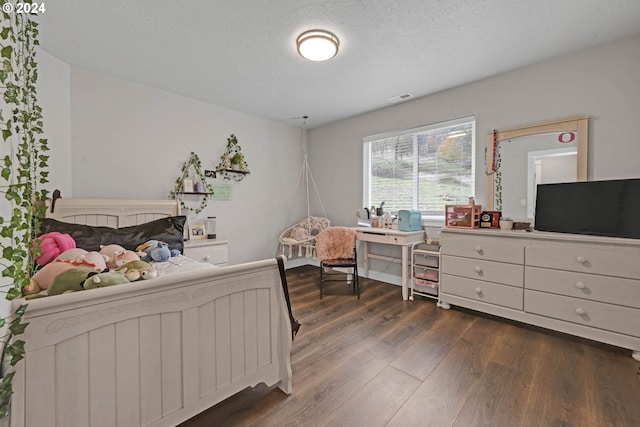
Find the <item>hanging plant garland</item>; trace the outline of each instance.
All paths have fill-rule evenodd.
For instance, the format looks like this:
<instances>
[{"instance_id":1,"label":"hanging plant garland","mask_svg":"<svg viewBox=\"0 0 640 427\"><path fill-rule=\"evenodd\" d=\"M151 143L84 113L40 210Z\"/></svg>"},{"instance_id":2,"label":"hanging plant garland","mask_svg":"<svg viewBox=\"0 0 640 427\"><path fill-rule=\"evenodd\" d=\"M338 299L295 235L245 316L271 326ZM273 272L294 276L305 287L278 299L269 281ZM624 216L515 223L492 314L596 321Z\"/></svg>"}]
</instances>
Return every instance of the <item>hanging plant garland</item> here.
<instances>
[{"instance_id":1,"label":"hanging plant garland","mask_svg":"<svg viewBox=\"0 0 640 427\"><path fill-rule=\"evenodd\" d=\"M220 162L215 170L223 179L238 182L242 181L246 175L250 174L247 163L242 152L239 144L235 135L231 134L227 141L226 150L220 158Z\"/></svg>"},{"instance_id":2,"label":"hanging plant garland","mask_svg":"<svg viewBox=\"0 0 640 427\"><path fill-rule=\"evenodd\" d=\"M188 160L184 162L181 168L181 175L176 179L174 189L169 194L170 199L178 200L182 209L190 210L197 214L204 210L208 204L208 201L212 199L214 195L213 187L208 183L202 169L202 163L198 156L195 152L191 152ZM195 176L200 179L203 187L201 192L185 191L183 186L185 181L190 175L191 168L193 169ZM197 208L193 208L187 205L183 198L184 194L197 194L201 196L200 204Z\"/></svg>"},{"instance_id":3,"label":"hanging plant garland","mask_svg":"<svg viewBox=\"0 0 640 427\"><path fill-rule=\"evenodd\" d=\"M43 130L42 108L38 105L36 86L38 74L35 48L38 44L38 25L28 14L6 13L7 1L0 1L3 6L0 40L0 84L3 102L0 106L0 128L3 142L0 169L0 193L5 200L1 214L8 216L0 218L0 270L2 276L12 281L1 289L7 299L11 300L21 295L22 288L28 283L35 268L34 257L39 256L40 248L33 244L39 225L39 220L44 214L44 201L47 197L47 191L39 189L48 182L48 144L46 139L42 138ZM28 305L23 304L7 316L0 317L0 327L5 327L1 342L3 347L0 365L0 419L8 414L11 395L15 364L24 357L24 340L19 338L24 332L27 325L21 322Z\"/></svg>"}]
</instances>

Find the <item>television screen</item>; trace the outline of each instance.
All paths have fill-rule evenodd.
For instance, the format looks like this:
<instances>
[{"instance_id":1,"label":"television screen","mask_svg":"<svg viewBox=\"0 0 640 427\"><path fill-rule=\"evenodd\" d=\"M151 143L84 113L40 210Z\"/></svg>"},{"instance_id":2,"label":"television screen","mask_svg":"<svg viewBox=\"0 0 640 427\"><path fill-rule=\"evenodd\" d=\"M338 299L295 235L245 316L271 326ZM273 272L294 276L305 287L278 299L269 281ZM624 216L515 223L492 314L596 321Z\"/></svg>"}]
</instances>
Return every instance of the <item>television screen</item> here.
<instances>
[{"instance_id":1,"label":"television screen","mask_svg":"<svg viewBox=\"0 0 640 427\"><path fill-rule=\"evenodd\" d=\"M571 183L545 184L537 186L534 228L541 231L545 231L630 238L640 238L640 179L623 179L621 180L595 181Z\"/></svg>"}]
</instances>

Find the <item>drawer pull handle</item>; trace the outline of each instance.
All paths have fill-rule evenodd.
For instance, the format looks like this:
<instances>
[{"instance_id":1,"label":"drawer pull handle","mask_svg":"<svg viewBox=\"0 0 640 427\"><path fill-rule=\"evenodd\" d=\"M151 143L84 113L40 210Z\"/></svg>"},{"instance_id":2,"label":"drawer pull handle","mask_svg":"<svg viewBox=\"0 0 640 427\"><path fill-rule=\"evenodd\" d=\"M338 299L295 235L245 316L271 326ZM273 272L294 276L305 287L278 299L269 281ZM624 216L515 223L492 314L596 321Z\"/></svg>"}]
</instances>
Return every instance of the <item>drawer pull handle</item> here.
<instances>
[{"instance_id":1,"label":"drawer pull handle","mask_svg":"<svg viewBox=\"0 0 640 427\"><path fill-rule=\"evenodd\" d=\"M579 263L583 264L587 262L586 258L582 256L578 256L576 259L578 263Z\"/></svg>"},{"instance_id":2,"label":"drawer pull handle","mask_svg":"<svg viewBox=\"0 0 640 427\"><path fill-rule=\"evenodd\" d=\"M578 308L575 310L576 314L577 314L581 316L585 314L585 310L581 308Z\"/></svg>"},{"instance_id":3,"label":"drawer pull handle","mask_svg":"<svg viewBox=\"0 0 640 427\"><path fill-rule=\"evenodd\" d=\"M575 286L579 289L585 289L586 287L586 285L585 284L581 282L577 282Z\"/></svg>"},{"instance_id":4,"label":"drawer pull handle","mask_svg":"<svg viewBox=\"0 0 640 427\"><path fill-rule=\"evenodd\" d=\"M482 273L482 268L478 266L475 267L475 272L479 274Z\"/></svg>"},{"instance_id":5,"label":"drawer pull handle","mask_svg":"<svg viewBox=\"0 0 640 427\"><path fill-rule=\"evenodd\" d=\"M477 293L475 294L481 294L482 292L481 288L477 287L473 290Z\"/></svg>"}]
</instances>

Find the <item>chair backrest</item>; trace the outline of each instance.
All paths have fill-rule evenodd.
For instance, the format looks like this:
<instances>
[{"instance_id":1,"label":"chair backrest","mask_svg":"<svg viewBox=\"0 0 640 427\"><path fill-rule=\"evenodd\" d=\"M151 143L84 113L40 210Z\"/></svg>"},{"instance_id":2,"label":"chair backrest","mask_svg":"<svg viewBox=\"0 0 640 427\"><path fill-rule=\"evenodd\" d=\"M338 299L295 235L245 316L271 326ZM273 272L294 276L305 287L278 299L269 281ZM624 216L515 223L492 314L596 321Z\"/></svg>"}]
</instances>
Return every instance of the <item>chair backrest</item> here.
<instances>
[{"instance_id":1,"label":"chair backrest","mask_svg":"<svg viewBox=\"0 0 640 427\"><path fill-rule=\"evenodd\" d=\"M353 228L345 227L333 226L327 228L319 233L316 237L316 255L319 260L334 259L349 259L354 258L355 252L355 242L356 232Z\"/></svg>"}]
</instances>

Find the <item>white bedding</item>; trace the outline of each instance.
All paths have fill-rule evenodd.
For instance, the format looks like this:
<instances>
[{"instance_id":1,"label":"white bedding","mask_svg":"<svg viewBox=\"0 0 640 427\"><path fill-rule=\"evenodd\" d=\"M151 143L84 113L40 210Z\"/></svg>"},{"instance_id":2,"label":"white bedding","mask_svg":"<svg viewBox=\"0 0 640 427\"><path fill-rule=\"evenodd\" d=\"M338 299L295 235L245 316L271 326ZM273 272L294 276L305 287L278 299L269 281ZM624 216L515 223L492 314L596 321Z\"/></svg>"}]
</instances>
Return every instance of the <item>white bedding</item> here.
<instances>
[{"instance_id":1,"label":"white bedding","mask_svg":"<svg viewBox=\"0 0 640 427\"><path fill-rule=\"evenodd\" d=\"M163 262L153 262L149 263L157 270L158 277L171 274L194 271L219 268L219 267L213 264L200 262L195 261L183 255L179 255L171 258L167 261Z\"/></svg>"}]
</instances>

